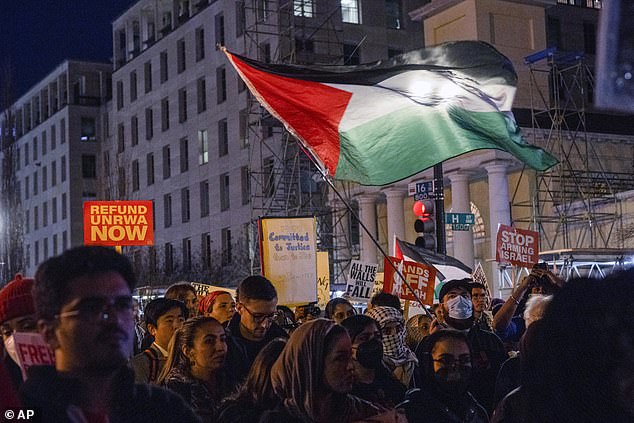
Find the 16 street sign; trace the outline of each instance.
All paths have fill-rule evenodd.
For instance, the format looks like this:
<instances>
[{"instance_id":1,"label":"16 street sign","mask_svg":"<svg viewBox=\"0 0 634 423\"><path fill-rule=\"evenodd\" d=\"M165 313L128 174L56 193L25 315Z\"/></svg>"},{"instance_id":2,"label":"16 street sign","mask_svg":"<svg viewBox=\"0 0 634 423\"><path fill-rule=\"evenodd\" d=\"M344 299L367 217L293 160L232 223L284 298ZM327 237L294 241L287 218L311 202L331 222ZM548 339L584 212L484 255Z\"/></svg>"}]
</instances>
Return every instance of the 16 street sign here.
<instances>
[{"instance_id":1,"label":"16 street sign","mask_svg":"<svg viewBox=\"0 0 634 423\"><path fill-rule=\"evenodd\" d=\"M445 224L451 224L454 231L469 231L474 223L474 214L470 213L445 213Z\"/></svg>"},{"instance_id":2,"label":"16 street sign","mask_svg":"<svg viewBox=\"0 0 634 423\"><path fill-rule=\"evenodd\" d=\"M414 200L418 201L430 198L434 198L434 181L428 181L426 182L420 182L412 183L408 184L408 196L414 196Z\"/></svg>"}]
</instances>

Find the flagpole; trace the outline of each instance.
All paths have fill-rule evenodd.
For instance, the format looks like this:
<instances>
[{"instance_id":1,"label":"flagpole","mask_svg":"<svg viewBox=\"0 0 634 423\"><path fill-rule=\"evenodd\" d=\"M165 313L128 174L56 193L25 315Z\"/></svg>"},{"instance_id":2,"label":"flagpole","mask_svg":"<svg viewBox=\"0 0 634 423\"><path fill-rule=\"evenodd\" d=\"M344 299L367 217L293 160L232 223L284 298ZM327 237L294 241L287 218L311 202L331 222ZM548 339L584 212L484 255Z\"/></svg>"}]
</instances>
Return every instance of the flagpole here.
<instances>
[{"instance_id":1,"label":"flagpole","mask_svg":"<svg viewBox=\"0 0 634 423\"><path fill-rule=\"evenodd\" d=\"M432 319L434 319L434 317L411 286L397 267L389 257L383 248L375 238L359 217L354 211L352 207L343 197L332 181L321 167L316 162L312 155L308 152L303 144L298 141L298 144L304 153L315 166L319 172L322 178L332 189L340 200L346 207L351 214L359 223L364 232L368 234L373 243L390 264L396 273L407 287L428 316Z\"/></svg>"}]
</instances>

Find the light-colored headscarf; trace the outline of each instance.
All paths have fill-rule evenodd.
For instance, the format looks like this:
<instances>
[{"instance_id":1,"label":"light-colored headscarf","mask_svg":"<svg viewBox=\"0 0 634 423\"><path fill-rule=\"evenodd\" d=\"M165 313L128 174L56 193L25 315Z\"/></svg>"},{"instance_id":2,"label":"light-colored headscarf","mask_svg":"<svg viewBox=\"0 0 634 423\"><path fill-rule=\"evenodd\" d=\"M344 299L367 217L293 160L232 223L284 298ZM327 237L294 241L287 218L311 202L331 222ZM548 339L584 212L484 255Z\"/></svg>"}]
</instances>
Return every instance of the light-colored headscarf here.
<instances>
[{"instance_id":1,"label":"light-colored headscarf","mask_svg":"<svg viewBox=\"0 0 634 423\"><path fill-rule=\"evenodd\" d=\"M333 328L337 326L333 321L320 318L304 323L293 332L280 356L271 369L271 381L275 394L281 399L285 409L293 416L305 422L316 422L320 419L319 408L319 395L325 391L322 380L324 371L325 345L325 340ZM341 421L349 421L351 417L366 417L377 413L379 409L367 407L354 397L341 395Z\"/></svg>"}]
</instances>

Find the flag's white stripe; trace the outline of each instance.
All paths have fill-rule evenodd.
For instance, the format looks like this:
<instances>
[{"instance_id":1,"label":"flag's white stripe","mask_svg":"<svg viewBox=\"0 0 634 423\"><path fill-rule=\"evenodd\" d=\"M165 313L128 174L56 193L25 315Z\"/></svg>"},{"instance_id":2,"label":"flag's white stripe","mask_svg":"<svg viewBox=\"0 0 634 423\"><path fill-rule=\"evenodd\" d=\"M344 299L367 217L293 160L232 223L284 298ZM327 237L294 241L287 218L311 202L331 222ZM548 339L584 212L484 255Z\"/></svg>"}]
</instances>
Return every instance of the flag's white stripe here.
<instances>
[{"instance_id":1,"label":"flag's white stripe","mask_svg":"<svg viewBox=\"0 0 634 423\"><path fill-rule=\"evenodd\" d=\"M343 117L339 127L340 131L345 131L390 113L417 105L441 110L450 107L459 107L468 111L479 112L510 111L516 89L512 86L500 84L478 85L475 81L464 78L454 73L440 74L436 72L418 70L405 72L387 79L375 86L350 85L346 84L325 84L349 92L353 94L346 112ZM384 104L390 104L389 109L385 108Z\"/></svg>"}]
</instances>

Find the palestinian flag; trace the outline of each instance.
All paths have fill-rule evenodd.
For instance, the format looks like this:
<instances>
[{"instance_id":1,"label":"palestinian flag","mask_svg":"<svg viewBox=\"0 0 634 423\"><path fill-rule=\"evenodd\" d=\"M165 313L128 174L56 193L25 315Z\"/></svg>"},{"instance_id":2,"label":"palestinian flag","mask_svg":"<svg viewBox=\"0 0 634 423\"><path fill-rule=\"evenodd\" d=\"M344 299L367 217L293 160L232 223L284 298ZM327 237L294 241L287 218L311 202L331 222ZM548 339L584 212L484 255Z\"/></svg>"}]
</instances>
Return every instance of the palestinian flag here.
<instances>
[{"instance_id":1,"label":"palestinian flag","mask_svg":"<svg viewBox=\"0 0 634 423\"><path fill-rule=\"evenodd\" d=\"M355 66L299 66L262 63L225 51L229 59L256 98L312 153L325 171L336 179L354 181L364 185L383 185L404 179L445 160L479 149L496 149L506 151L536 170L545 170L557 163L556 159L545 151L524 142L510 109L516 89L517 76L510 61L489 44L473 41L460 41L411 52L378 63Z\"/></svg>"}]
</instances>

